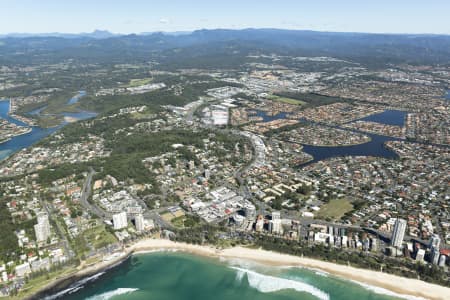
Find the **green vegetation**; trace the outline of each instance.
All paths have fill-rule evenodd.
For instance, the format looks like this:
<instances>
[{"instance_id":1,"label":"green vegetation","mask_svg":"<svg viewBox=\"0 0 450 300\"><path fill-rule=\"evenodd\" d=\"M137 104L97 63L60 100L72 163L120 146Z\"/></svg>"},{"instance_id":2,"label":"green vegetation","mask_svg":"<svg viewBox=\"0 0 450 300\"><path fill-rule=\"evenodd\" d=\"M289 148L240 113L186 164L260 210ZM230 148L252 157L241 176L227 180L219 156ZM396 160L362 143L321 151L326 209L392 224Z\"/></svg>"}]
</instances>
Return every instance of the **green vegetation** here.
<instances>
[{"instance_id":1,"label":"green vegetation","mask_svg":"<svg viewBox=\"0 0 450 300\"><path fill-rule=\"evenodd\" d=\"M101 96L97 97L90 95L88 95L80 99L79 104L81 109L98 112L99 113L111 113L123 107L146 105L152 110L156 112L161 110L160 105L169 105L182 106L188 103L198 100L199 97L206 95L205 91L209 89L230 85L237 85L221 81L213 80L209 77L206 77L207 82L195 83L190 83L190 80L197 79L197 77L171 76L167 77L157 78L158 82L162 81L166 83L166 85L175 84L184 85L181 94L177 95L167 89L158 90L142 94L132 95L119 95Z\"/></svg>"},{"instance_id":2,"label":"green vegetation","mask_svg":"<svg viewBox=\"0 0 450 300\"><path fill-rule=\"evenodd\" d=\"M104 247L117 241L113 234L107 230L106 226L102 224L95 227L88 229L81 233L72 240L71 241L71 245L77 255L78 258L82 259L92 250L96 250Z\"/></svg>"},{"instance_id":3,"label":"green vegetation","mask_svg":"<svg viewBox=\"0 0 450 300\"><path fill-rule=\"evenodd\" d=\"M74 267L79 264L79 260L71 260L64 264L56 265L52 266L50 270L42 270L31 274L26 280L26 286L15 295L11 295L7 298L12 300L17 299L24 299L33 295L42 289L42 287L52 282L57 278L61 278L75 273L78 270Z\"/></svg>"},{"instance_id":4,"label":"green vegetation","mask_svg":"<svg viewBox=\"0 0 450 300\"><path fill-rule=\"evenodd\" d=\"M171 222L175 227L180 228L189 228L194 227L200 223L201 221L199 217L198 216L190 215L185 215L183 216L177 217L172 219Z\"/></svg>"},{"instance_id":5,"label":"green vegetation","mask_svg":"<svg viewBox=\"0 0 450 300\"><path fill-rule=\"evenodd\" d=\"M347 102L352 103L353 101L349 99L346 99L338 97L332 97L318 94L314 93L302 93L284 92L281 92L274 94L279 97L292 99L301 101L307 107L313 107L331 104L341 102Z\"/></svg>"},{"instance_id":6,"label":"green vegetation","mask_svg":"<svg viewBox=\"0 0 450 300\"><path fill-rule=\"evenodd\" d=\"M11 215L6 206L7 200L0 193L0 228L2 229L2 233L0 236L0 260L7 262L15 259L17 254L16 252L19 246L16 235L14 233L17 228L12 219Z\"/></svg>"},{"instance_id":7,"label":"green vegetation","mask_svg":"<svg viewBox=\"0 0 450 300\"><path fill-rule=\"evenodd\" d=\"M57 166L56 168L48 168L38 171L39 179L40 184L50 184L51 182L61 178L63 178L73 174L79 174L88 171L88 166L82 163L74 164L65 163Z\"/></svg>"},{"instance_id":8,"label":"green vegetation","mask_svg":"<svg viewBox=\"0 0 450 300\"><path fill-rule=\"evenodd\" d=\"M280 96L275 95L271 95L267 98L274 101L281 102L289 104L299 105L303 105L307 104L303 101L298 99L296 99Z\"/></svg>"},{"instance_id":9,"label":"green vegetation","mask_svg":"<svg viewBox=\"0 0 450 300\"><path fill-rule=\"evenodd\" d=\"M52 115L42 115L35 117L37 125L40 127L45 128L49 128L54 127L60 125L63 120L63 118L62 116Z\"/></svg>"},{"instance_id":10,"label":"green vegetation","mask_svg":"<svg viewBox=\"0 0 450 300\"><path fill-rule=\"evenodd\" d=\"M90 133L102 136L106 139L105 147L111 150L111 156L94 160L88 163L64 164L48 168L38 171L40 184L48 184L60 178L66 177L72 174L77 174L88 171L90 167L94 168L100 177L110 175L121 181L132 180L136 183L150 183L154 188L147 192L158 193L158 184L154 179L153 174L143 165L142 159L173 151L172 145L179 143L186 145L192 145L198 148L204 148L203 139L208 138L211 131L205 130L197 132L190 130L178 129L167 131L151 133L139 133L128 135L114 135L115 129L133 125L138 121L123 117L114 118L95 121L95 126L85 126L81 123L74 123L61 130L65 137L64 143L78 142ZM226 149L233 150L236 143L241 142L239 147L243 147L244 138L220 133L214 133L214 139L218 142L223 143ZM193 159L193 153L183 148L178 151L180 157L189 160ZM218 148L214 150L216 155L226 155L225 151Z\"/></svg>"},{"instance_id":11,"label":"green vegetation","mask_svg":"<svg viewBox=\"0 0 450 300\"><path fill-rule=\"evenodd\" d=\"M88 229L82 233L83 236L87 243L91 245L93 248L97 249L102 248L110 244L117 242L117 240L112 233L111 233L107 230L106 229L104 224L102 224L90 229Z\"/></svg>"},{"instance_id":12,"label":"green vegetation","mask_svg":"<svg viewBox=\"0 0 450 300\"><path fill-rule=\"evenodd\" d=\"M353 206L349 200L343 198L341 199L334 199L323 205L320 209L316 216L316 217L324 219L338 220L342 218L345 214L353 209Z\"/></svg>"}]
</instances>

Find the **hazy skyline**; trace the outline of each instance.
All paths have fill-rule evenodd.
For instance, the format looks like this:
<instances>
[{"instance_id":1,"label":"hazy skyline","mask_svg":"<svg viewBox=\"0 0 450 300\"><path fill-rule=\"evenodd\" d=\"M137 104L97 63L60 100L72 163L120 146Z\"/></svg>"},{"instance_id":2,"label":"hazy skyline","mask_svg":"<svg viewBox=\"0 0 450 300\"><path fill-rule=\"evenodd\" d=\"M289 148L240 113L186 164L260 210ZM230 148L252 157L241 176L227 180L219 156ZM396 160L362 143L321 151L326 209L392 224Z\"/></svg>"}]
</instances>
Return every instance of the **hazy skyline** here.
<instances>
[{"instance_id":1,"label":"hazy skyline","mask_svg":"<svg viewBox=\"0 0 450 300\"><path fill-rule=\"evenodd\" d=\"M325 0L310 1L292 0L259 0L240 0L214 1L198 0L184 1L180 0L150 1L129 0L125 1L105 0L80 0L76 1L44 0L0 0L0 33L43 33L56 32L71 33L90 32L96 29L106 30L117 33L134 33L158 31L188 31L204 28L228 28L232 29L249 28L278 28L327 31L388 33L421 33L450 34L450 19L448 15L450 8L450 1L440 0L419 1L391 0L366 1L346 0L339 1Z\"/></svg>"}]
</instances>

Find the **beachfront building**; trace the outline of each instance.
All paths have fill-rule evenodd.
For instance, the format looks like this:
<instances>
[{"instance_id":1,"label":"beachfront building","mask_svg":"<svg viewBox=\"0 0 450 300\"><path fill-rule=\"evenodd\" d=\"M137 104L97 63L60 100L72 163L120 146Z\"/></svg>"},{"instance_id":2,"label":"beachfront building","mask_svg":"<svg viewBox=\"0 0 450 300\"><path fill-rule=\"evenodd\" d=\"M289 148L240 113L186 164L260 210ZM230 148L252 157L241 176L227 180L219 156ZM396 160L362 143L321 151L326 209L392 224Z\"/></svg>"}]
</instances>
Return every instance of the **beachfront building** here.
<instances>
[{"instance_id":1,"label":"beachfront building","mask_svg":"<svg viewBox=\"0 0 450 300\"><path fill-rule=\"evenodd\" d=\"M114 214L113 217L113 222L114 230L118 230L128 227L127 218L126 212L120 212L122 213Z\"/></svg>"},{"instance_id":2,"label":"beachfront building","mask_svg":"<svg viewBox=\"0 0 450 300\"><path fill-rule=\"evenodd\" d=\"M402 245L406 229L407 222L403 219L397 219L395 222L393 233L392 232L391 244L393 247L400 248Z\"/></svg>"},{"instance_id":3,"label":"beachfront building","mask_svg":"<svg viewBox=\"0 0 450 300\"><path fill-rule=\"evenodd\" d=\"M282 234L282 227L281 220L279 219L274 219L276 220L271 220L269 223L269 231L274 234Z\"/></svg>"},{"instance_id":4,"label":"beachfront building","mask_svg":"<svg viewBox=\"0 0 450 300\"><path fill-rule=\"evenodd\" d=\"M269 223L269 231L274 234L282 234L282 230L281 215L279 211L276 211L272 212L272 219Z\"/></svg>"}]
</instances>

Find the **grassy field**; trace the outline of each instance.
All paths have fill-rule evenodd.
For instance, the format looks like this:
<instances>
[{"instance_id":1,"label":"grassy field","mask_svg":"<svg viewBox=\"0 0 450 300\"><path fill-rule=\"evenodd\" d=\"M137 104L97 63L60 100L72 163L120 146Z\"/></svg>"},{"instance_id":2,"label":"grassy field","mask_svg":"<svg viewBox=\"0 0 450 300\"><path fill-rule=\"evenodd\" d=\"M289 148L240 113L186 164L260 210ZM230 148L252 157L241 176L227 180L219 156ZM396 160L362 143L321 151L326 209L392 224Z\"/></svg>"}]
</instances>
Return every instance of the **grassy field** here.
<instances>
[{"instance_id":1,"label":"grassy field","mask_svg":"<svg viewBox=\"0 0 450 300\"><path fill-rule=\"evenodd\" d=\"M180 228L188 228L193 227L199 223L200 221L201 220L197 217L196 217L189 215L181 215L183 216L176 217L171 220L171 222L175 227Z\"/></svg>"},{"instance_id":2,"label":"grassy field","mask_svg":"<svg viewBox=\"0 0 450 300\"><path fill-rule=\"evenodd\" d=\"M271 100L285 103L289 104L298 105L303 105L306 103L303 101L291 98L283 97L275 95L270 95L268 98Z\"/></svg>"},{"instance_id":3,"label":"grassy field","mask_svg":"<svg viewBox=\"0 0 450 300\"><path fill-rule=\"evenodd\" d=\"M124 86L127 87L135 87L148 84L153 81L153 78L145 78L143 79L131 79L128 85Z\"/></svg>"},{"instance_id":4,"label":"grassy field","mask_svg":"<svg viewBox=\"0 0 450 300\"><path fill-rule=\"evenodd\" d=\"M353 206L349 200L345 199L333 199L328 203L322 206L316 216L318 218L325 219L329 218L334 220L338 220L347 212L352 210Z\"/></svg>"},{"instance_id":5,"label":"grassy field","mask_svg":"<svg viewBox=\"0 0 450 300\"><path fill-rule=\"evenodd\" d=\"M86 230L76 237L72 243L72 245L79 258L80 258L91 250L91 248L98 249L110 244L117 242L116 237L107 230L103 224Z\"/></svg>"},{"instance_id":6,"label":"grassy field","mask_svg":"<svg viewBox=\"0 0 450 300\"><path fill-rule=\"evenodd\" d=\"M96 227L87 230L83 232L83 235L88 242L96 249L101 248L109 244L115 243L117 241L115 237L108 231L105 228L105 224L104 226L103 224Z\"/></svg>"}]
</instances>

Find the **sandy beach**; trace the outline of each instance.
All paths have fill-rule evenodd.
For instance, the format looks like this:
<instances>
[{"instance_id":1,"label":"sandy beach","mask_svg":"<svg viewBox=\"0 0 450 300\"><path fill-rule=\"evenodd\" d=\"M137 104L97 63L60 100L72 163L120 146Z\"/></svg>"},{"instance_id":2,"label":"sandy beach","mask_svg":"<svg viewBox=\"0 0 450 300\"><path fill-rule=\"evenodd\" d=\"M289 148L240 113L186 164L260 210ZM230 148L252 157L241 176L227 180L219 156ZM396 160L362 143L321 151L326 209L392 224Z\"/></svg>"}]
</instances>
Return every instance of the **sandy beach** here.
<instances>
[{"instance_id":1,"label":"sandy beach","mask_svg":"<svg viewBox=\"0 0 450 300\"><path fill-rule=\"evenodd\" d=\"M72 123L78 121L78 119L74 117L69 116L65 116L64 119L64 121L68 123Z\"/></svg>"},{"instance_id":2,"label":"sandy beach","mask_svg":"<svg viewBox=\"0 0 450 300\"><path fill-rule=\"evenodd\" d=\"M304 267L321 270L336 276L355 281L364 284L382 288L400 294L429 299L443 300L450 299L450 288L445 287L429 283L415 279L404 278L399 276L363 269L356 268L349 266L340 265L313 259L299 257L258 249L253 249L241 247L237 247L220 250L212 247L173 242L168 240L156 239L147 239L138 242L132 246L126 249L126 253L141 253L159 251L175 250L204 256L228 259L238 259L249 260L268 265L277 266L295 266Z\"/></svg>"}]
</instances>

